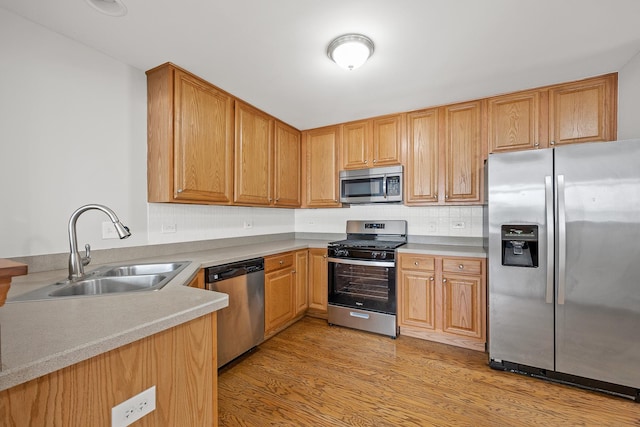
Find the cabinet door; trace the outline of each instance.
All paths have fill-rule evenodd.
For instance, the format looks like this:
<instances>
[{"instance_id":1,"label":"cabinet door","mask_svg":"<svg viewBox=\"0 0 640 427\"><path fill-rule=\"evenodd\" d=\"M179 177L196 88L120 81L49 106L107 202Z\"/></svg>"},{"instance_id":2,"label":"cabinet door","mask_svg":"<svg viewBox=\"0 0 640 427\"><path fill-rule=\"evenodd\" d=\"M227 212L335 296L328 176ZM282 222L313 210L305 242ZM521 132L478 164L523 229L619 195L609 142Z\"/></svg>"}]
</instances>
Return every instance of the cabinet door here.
<instances>
[{"instance_id":1,"label":"cabinet door","mask_svg":"<svg viewBox=\"0 0 640 427\"><path fill-rule=\"evenodd\" d=\"M309 309L321 313L327 313L328 297L328 277L327 250L315 248L309 250Z\"/></svg>"},{"instance_id":2,"label":"cabinet door","mask_svg":"<svg viewBox=\"0 0 640 427\"><path fill-rule=\"evenodd\" d=\"M404 116L401 113L396 115L388 116L376 118L372 120L373 135L371 152L372 162L369 166L377 167L401 164L402 156L403 128L403 120Z\"/></svg>"},{"instance_id":3,"label":"cabinet door","mask_svg":"<svg viewBox=\"0 0 640 427\"><path fill-rule=\"evenodd\" d=\"M483 339L484 337L485 325L485 311L484 307L486 299L483 295L484 288L483 284L484 282L481 276L444 274L442 281L443 287L442 292L443 304L443 331L449 333Z\"/></svg>"},{"instance_id":4,"label":"cabinet door","mask_svg":"<svg viewBox=\"0 0 640 427\"><path fill-rule=\"evenodd\" d=\"M303 171L305 184L305 195L304 199L305 207L340 207L338 185L339 165L340 129L339 125L325 128L317 129L304 132L303 136L306 166Z\"/></svg>"},{"instance_id":5,"label":"cabinet door","mask_svg":"<svg viewBox=\"0 0 640 427\"><path fill-rule=\"evenodd\" d=\"M435 313L436 309L435 298L435 272L406 270L402 269L400 274L399 311L400 316L399 321L400 326L415 326L431 330L435 329Z\"/></svg>"},{"instance_id":6,"label":"cabinet door","mask_svg":"<svg viewBox=\"0 0 640 427\"><path fill-rule=\"evenodd\" d=\"M239 204L260 205L269 205L272 199L271 190L272 163L273 119L264 113L242 102L236 101L235 116L235 183L234 202Z\"/></svg>"},{"instance_id":7,"label":"cabinet door","mask_svg":"<svg viewBox=\"0 0 640 427\"><path fill-rule=\"evenodd\" d=\"M265 274L265 334L269 333L293 318L294 312L294 299L293 276L291 268L285 268Z\"/></svg>"},{"instance_id":8,"label":"cabinet door","mask_svg":"<svg viewBox=\"0 0 640 427\"><path fill-rule=\"evenodd\" d=\"M482 101L471 102L443 107L443 113L444 175L444 203L479 202L481 198L480 193L481 184L482 154L481 136Z\"/></svg>"},{"instance_id":9,"label":"cabinet door","mask_svg":"<svg viewBox=\"0 0 640 427\"><path fill-rule=\"evenodd\" d=\"M274 153L274 174L273 178L274 192L274 198L273 203L276 206L289 207L301 207L301 193L300 189L301 171L301 144L299 131L277 120L275 124Z\"/></svg>"},{"instance_id":10,"label":"cabinet door","mask_svg":"<svg viewBox=\"0 0 640 427\"><path fill-rule=\"evenodd\" d=\"M295 316L303 314L307 309L309 304L308 299L308 250L300 250L295 253L295 274L294 278L295 286Z\"/></svg>"},{"instance_id":11,"label":"cabinet door","mask_svg":"<svg viewBox=\"0 0 640 427\"><path fill-rule=\"evenodd\" d=\"M174 200L181 201L230 202L231 197L233 142L232 124L233 120L233 102L231 97L200 80L179 70L175 70L174 115Z\"/></svg>"},{"instance_id":12,"label":"cabinet door","mask_svg":"<svg viewBox=\"0 0 640 427\"><path fill-rule=\"evenodd\" d=\"M492 153L519 150L535 149L540 147L540 113L541 91L534 90L490 98L488 102L488 128L489 152Z\"/></svg>"},{"instance_id":13,"label":"cabinet door","mask_svg":"<svg viewBox=\"0 0 640 427\"><path fill-rule=\"evenodd\" d=\"M369 160L371 156L370 150L371 130L371 121L358 121L342 125L342 169L361 169L374 166L369 164Z\"/></svg>"},{"instance_id":14,"label":"cabinet door","mask_svg":"<svg viewBox=\"0 0 640 427\"><path fill-rule=\"evenodd\" d=\"M406 190L405 205L418 205L438 202L438 184L439 134L438 109L431 109L408 114L407 119L408 126L407 145L407 158L405 176Z\"/></svg>"},{"instance_id":15,"label":"cabinet door","mask_svg":"<svg viewBox=\"0 0 640 427\"><path fill-rule=\"evenodd\" d=\"M556 86L549 89L549 137L552 145L598 141L608 141L615 140L617 135L617 74L610 74L605 76Z\"/></svg>"}]
</instances>

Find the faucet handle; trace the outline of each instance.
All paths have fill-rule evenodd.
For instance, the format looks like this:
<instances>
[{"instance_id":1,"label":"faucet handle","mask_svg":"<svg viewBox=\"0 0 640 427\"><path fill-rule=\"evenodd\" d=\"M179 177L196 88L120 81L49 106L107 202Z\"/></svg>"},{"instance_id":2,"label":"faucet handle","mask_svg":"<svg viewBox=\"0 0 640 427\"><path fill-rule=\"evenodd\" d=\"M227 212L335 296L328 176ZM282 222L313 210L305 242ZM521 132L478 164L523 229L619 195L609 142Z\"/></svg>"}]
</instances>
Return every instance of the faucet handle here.
<instances>
[{"instance_id":1,"label":"faucet handle","mask_svg":"<svg viewBox=\"0 0 640 427\"><path fill-rule=\"evenodd\" d=\"M85 255L86 256L82 257L82 265L85 266L89 264L91 260L91 256L90 255L91 249L89 244L86 244L85 247Z\"/></svg>"}]
</instances>

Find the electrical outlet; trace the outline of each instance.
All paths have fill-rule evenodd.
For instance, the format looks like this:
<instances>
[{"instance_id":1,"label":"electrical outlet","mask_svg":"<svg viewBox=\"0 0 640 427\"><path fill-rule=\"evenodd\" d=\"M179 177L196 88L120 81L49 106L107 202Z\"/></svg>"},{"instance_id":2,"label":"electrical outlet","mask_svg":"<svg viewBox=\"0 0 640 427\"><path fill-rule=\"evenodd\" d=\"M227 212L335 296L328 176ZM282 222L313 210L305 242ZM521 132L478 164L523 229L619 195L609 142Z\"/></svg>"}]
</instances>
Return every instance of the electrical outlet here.
<instances>
[{"instance_id":1,"label":"electrical outlet","mask_svg":"<svg viewBox=\"0 0 640 427\"><path fill-rule=\"evenodd\" d=\"M156 408L156 389L155 385L148 389L117 405L112 408L111 421L112 419L111 427L126 427L149 413L153 412Z\"/></svg>"},{"instance_id":2,"label":"electrical outlet","mask_svg":"<svg viewBox=\"0 0 640 427\"><path fill-rule=\"evenodd\" d=\"M168 233L176 233L177 229L177 224L163 224L161 227L161 233L165 234Z\"/></svg>"},{"instance_id":3,"label":"electrical outlet","mask_svg":"<svg viewBox=\"0 0 640 427\"><path fill-rule=\"evenodd\" d=\"M465 224L464 221L454 221L452 224L452 228L455 229L463 229L465 228Z\"/></svg>"},{"instance_id":4,"label":"electrical outlet","mask_svg":"<svg viewBox=\"0 0 640 427\"><path fill-rule=\"evenodd\" d=\"M252 220L245 220L243 226L246 229L251 229L253 227L253 223Z\"/></svg>"},{"instance_id":5,"label":"electrical outlet","mask_svg":"<svg viewBox=\"0 0 640 427\"><path fill-rule=\"evenodd\" d=\"M110 221L106 221L102 222L102 239L118 239L119 237L115 228L112 222Z\"/></svg>"},{"instance_id":6,"label":"electrical outlet","mask_svg":"<svg viewBox=\"0 0 640 427\"><path fill-rule=\"evenodd\" d=\"M429 222L427 226L427 231L430 232L437 232L437 224L434 222Z\"/></svg>"}]
</instances>

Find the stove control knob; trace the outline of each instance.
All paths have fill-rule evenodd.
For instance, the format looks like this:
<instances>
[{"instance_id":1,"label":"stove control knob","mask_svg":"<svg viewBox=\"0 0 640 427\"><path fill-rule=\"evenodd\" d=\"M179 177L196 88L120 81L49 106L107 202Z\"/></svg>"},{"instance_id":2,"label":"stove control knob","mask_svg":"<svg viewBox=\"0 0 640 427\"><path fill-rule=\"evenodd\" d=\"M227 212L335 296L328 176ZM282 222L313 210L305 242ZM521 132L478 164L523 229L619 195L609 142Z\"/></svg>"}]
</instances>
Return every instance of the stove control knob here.
<instances>
[{"instance_id":1,"label":"stove control knob","mask_svg":"<svg viewBox=\"0 0 640 427\"><path fill-rule=\"evenodd\" d=\"M373 259L385 259L387 254L385 253L387 252L372 252L371 255Z\"/></svg>"},{"instance_id":2,"label":"stove control knob","mask_svg":"<svg viewBox=\"0 0 640 427\"><path fill-rule=\"evenodd\" d=\"M349 254L348 250L344 249L337 249L335 252L335 256L338 257L347 257Z\"/></svg>"}]
</instances>

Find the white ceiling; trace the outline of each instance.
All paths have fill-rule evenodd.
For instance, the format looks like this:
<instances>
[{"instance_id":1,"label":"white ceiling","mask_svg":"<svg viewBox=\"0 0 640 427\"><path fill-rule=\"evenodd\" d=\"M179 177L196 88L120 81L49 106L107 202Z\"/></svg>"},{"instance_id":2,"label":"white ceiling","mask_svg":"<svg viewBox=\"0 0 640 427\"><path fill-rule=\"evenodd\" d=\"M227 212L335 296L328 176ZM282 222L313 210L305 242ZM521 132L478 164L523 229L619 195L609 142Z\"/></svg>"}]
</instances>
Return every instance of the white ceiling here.
<instances>
[{"instance_id":1,"label":"white ceiling","mask_svg":"<svg viewBox=\"0 0 640 427\"><path fill-rule=\"evenodd\" d=\"M127 16L116 18L100 14L83 0L0 0L0 6L142 70L170 61L202 77L215 85L302 130L361 118L461 101L618 71L640 50L640 0L237 0L123 0L129 10ZM326 57L326 47L333 38L350 31L368 35L375 43L375 55L361 68L351 72L341 69Z\"/></svg>"}]
</instances>

